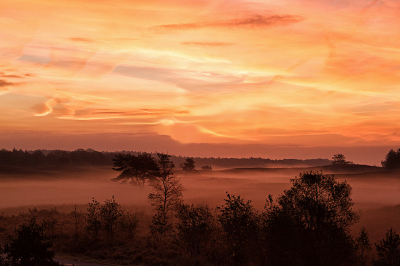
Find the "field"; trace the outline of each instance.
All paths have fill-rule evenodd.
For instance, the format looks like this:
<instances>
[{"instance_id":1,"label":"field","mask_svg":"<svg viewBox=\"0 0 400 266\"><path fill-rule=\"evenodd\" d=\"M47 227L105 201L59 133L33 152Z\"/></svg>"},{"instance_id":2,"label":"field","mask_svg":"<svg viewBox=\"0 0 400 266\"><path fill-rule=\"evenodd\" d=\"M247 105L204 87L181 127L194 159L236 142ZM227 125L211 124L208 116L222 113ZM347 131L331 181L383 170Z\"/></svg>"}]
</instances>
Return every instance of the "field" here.
<instances>
[{"instance_id":1,"label":"field","mask_svg":"<svg viewBox=\"0 0 400 266\"><path fill-rule=\"evenodd\" d=\"M377 167L353 165L335 166L287 168L240 168L206 171L199 171L194 174L187 174L181 171L176 171L175 175L179 176L184 188L183 197L185 203L207 205L214 209L219 205L223 205L227 191L232 195L239 195L246 200L251 200L253 205L258 211L262 211L269 193L275 198L291 187L290 180L302 172L312 170L317 171L322 170L324 174L332 174L340 181L346 180L352 188L353 209L359 211L361 217L359 222L352 227L353 235L357 235L363 226L369 231L370 243L376 243L384 237L388 229L392 228L396 231L400 229L400 179L398 173L388 173ZM140 188L127 183L119 183L110 181L117 173L110 168L102 167L85 167L59 170L50 169L38 171L9 169L1 174L0 187L0 212L3 217L17 216L22 213L28 214L32 208L49 210L55 209L60 213L70 213L76 207L79 213L85 213L89 203L93 198L102 203L113 196L118 203L127 211L138 213L140 232L148 232L148 227L151 219L152 209L146 198L151 189L147 186ZM10 232L10 225L4 224L7 219L3 219L1 243L5 241L6 232Z\"/></svg>"}]
</instances>

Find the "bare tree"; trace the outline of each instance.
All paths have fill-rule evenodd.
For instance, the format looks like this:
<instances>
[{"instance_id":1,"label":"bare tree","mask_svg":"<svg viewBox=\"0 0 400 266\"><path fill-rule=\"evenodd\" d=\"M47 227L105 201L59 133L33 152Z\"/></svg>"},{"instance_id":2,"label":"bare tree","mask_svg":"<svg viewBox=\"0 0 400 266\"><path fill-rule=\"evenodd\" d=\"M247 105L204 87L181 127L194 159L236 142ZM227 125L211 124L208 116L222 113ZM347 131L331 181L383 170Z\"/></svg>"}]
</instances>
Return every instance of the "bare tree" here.
<instances>
[{"instance_id":1,"label":"bare tree","mask_svg":"<svg viewBox=\"0 0 400 266\"><path fill-rule=\"evenodd\" d=\"M178 205L182 202L182 195L183 187L180 182L179 178L175 176L173 172L174 164L170 159L170 155L162 153L157 153L159 158L158 163L160 169L156 179L150 182L152 187L153 187L153 191L149 194L148 198L151 205L154 206L157 212L153 219L153 231L158 231L161 233L163 233L173 226L167 221L172 215Z\"/></svg>"}]
</instances>

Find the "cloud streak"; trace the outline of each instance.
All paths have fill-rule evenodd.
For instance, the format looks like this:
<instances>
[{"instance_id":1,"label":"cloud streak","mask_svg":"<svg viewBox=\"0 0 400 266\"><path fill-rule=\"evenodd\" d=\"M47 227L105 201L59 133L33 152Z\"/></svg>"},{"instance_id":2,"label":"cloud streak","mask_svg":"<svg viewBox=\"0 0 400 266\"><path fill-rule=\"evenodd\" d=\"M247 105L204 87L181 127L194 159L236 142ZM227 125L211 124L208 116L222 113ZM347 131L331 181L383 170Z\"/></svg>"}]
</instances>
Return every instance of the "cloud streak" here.
<instances>
[{"instance_id":1,"label":"cloud streak","mask_svg":"<svg viewBox=\"0 0 400 266\"><path fill-rule=\"evenodd\" d=\"M220 21L209 22L195 23L169 24L152 27L153 30L166 32L170 31L183 30L192 30L204 28L224 28L259 27L264 27L283 26L292 24L297 23L305 19L301 16L293 15L270 15L268 16L264 15L256 14L254 15L243 18Z\"/></svg>"},{"instance_id":2,"label":"cloud streak","mask_svg":"<svg viewBox=\"0 0 400 266\"><path fill-rule=\"evenodd\" d=\"M180 44L186 45L197 46L214 47L221 47L235 45L234 43L220 42L183 42Z\"/></svg>"},{"instance_id":3,"label":"cloud streak","mask_svg":"<svg viewBox=\"0 0 400 266\"><path fill-rule=\"evenodd\" d=\"M17 85L17 83L8 82L4 80L0 80L0 87L5 87Z\"/></svg>"}]
</instances>

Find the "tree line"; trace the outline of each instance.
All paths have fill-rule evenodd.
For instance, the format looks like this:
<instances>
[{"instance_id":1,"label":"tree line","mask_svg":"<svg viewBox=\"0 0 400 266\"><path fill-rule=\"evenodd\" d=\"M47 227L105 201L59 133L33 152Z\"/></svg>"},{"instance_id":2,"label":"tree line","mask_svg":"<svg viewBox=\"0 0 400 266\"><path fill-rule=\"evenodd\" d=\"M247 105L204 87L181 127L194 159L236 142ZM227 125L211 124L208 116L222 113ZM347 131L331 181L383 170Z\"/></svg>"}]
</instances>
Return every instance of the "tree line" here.
<instances>
[{"instance_id":1,"label":"tree line","mask_svg":"<svg viewBox=\"0 0 400 266\"><path fill-rule=\"evenodd\" d=\"M30 151L19 149L10 150L0 149L0 166L32 168L57 167L86 166L84 165L101 166L109 166L113 165L113 158L119 154L132 154L137 155L142 152L130 152L126 151L112 152L101 152L90 149L78 149L73 151L57 150L38 150ZM308 159L304 160L296 159L290 159L274 160L266 158L217 158L189 157L175 156L171 155L171 160L177 165L184 163L187 158L193 158L200 167L200 169L209 170L213 167L227 168L238 167L270 167L284 165L301 165L317 166L330 164L329 159ZM158 155L150 153L153 157Z\"/></svg>"},{"instance_id":2,"label":"tree line","mask_svg":"<svg viewBox=\"0 0 400 266\"><path fill-rule=\"evenodd\" d=\"M52 167L59 167L82 166L88 165L97 166L108 166L113 165L113 159L120 154L124 156L128 154L138 155L144 153L138 152L129 152L125 151L115 152L101 152L90 149L78 149L74 151L54 150L41 150L27 151L14 149L12 150L0 149L0 166L13 167L31 167L35 168ZM280 165L285 165L289 166L298 165L319 166L331 164L342 165L354 163L347 161L343 154L339 153L333 156L331 161L327 159L307 159L303 160L297 159L288 159L276 160L261 158L217 158L189 157L175 156L171 155L171 160L177 165L182 165L187 164L188 159L195 161L199 165L201 170L212 170L212 166L224 168L241 167L280 167ZM391 149L381 162L383 168L390 171L400 169L400 148L396 150ZM152 156L156 156L156 154L148 153Z\"/></svg>"},{"instance_id":3,"label":"tree line","mask_svg":"<svg viewBox=\"0 0 400 266\"><path fill-rule=\"evenodd\" d=\"M87 165L92 165L96 166L103 165L112 165L112 158L116 155L113 153L104 153L92 150L88 150L78 149L74 151L66 151L60 150L44 151L40 150L30 151L26 151L14 149L11 151L4 149L0 150L0 166L17 167L30 167L34 168L51 167L63 167Z\"/></svg>"}]
</instances>

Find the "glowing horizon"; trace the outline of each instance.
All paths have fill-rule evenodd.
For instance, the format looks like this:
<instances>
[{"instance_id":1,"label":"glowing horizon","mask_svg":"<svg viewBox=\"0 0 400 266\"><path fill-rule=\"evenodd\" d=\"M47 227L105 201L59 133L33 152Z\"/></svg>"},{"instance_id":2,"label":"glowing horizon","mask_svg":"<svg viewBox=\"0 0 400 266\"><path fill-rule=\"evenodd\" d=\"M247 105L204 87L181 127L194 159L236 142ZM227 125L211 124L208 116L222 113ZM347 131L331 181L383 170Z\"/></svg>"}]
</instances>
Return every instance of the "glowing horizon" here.
<instances>
[{"instance_id":1,"label":"glowing horizon","mask_svg":"<svg viewBox=\"0 0 400 266\"><path fill-rule=\"evenodd\" d=\"M397 39L400 26L400 2L392 0L356 1L342 0L338 1L292 0L277 1L217 0L168 1L154 0L93 1L61 0L2 0L0 6L0 134L42 132L54 134L133 133L166 135L182 143L215 143L320 146L339 146L398 145L400 138L399 116L400 112L400 44Z\"/></svg>"}]
</instances>

